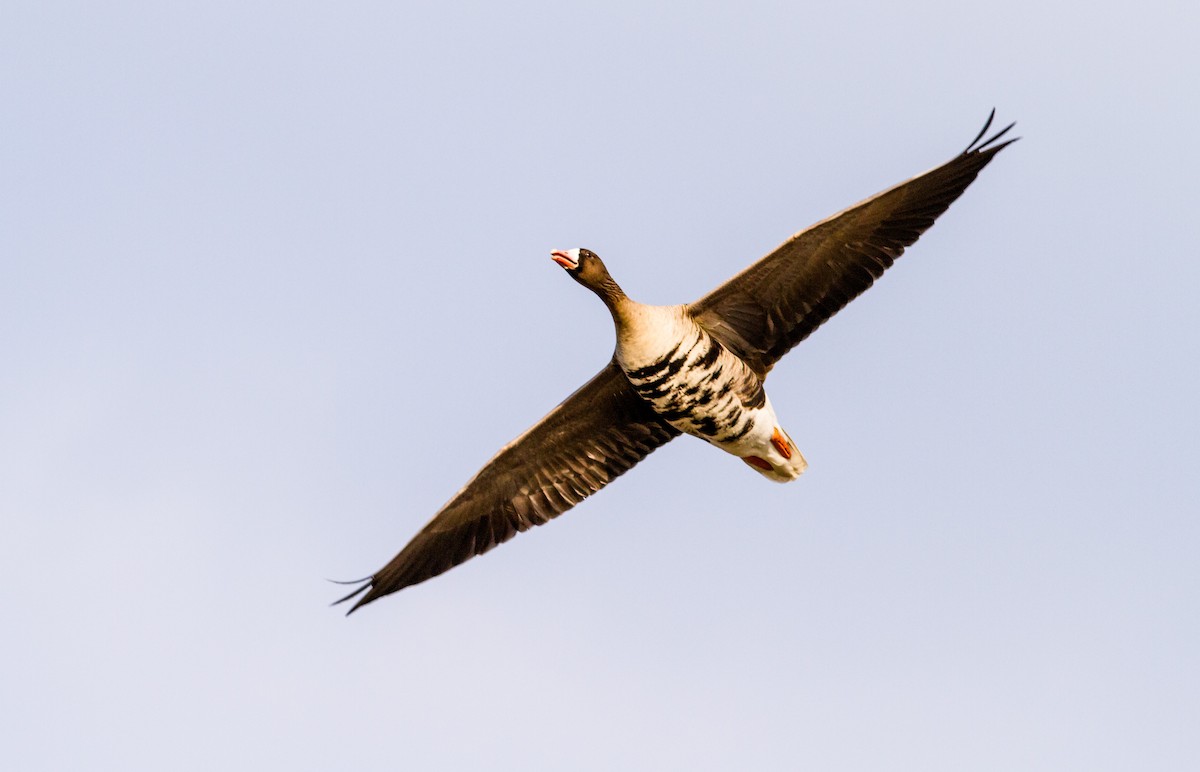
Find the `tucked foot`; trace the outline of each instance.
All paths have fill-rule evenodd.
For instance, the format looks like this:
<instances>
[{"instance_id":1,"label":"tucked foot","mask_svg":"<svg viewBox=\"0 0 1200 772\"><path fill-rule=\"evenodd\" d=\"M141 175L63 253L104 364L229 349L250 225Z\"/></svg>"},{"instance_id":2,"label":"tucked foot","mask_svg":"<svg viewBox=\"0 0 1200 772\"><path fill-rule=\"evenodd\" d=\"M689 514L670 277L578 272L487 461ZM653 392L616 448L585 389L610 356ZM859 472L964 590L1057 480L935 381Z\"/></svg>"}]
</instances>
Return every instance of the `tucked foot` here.
<instances>
[{"instance_id":1,"label":"tucked foot","mask_svg":"<svg viewBox=\"0 0 1200 772\"><path fill-rule=\"evenodd\" d=\"M790 460L792 457L792 450L789 442L778 427L776 427L771 438L771 442L783 457Z\"/></svg>"},{"instance_id":2,"label":"tucked foot","mask_svg":"<svg viewBox=\"0 0 1200 772\"><path fill-rule=\"evenodd\" d=\"M751 455L742 458L743 461L749 465L765 472L774 472L774 468L768 461L757 456Z\"/></svg>"}]
</instances>

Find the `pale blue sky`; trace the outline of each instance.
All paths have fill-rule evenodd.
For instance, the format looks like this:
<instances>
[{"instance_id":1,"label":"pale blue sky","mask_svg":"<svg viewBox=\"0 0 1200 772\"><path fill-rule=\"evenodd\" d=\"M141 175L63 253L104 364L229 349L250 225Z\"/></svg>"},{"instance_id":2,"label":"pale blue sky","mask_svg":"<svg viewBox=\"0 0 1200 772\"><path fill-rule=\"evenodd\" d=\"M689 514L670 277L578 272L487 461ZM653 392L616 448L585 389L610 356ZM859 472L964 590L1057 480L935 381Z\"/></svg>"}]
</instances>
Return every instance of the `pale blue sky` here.
<instances>
[{"instance_id":1,"label":"pale blue sky","mask_svg":"<svg viewBox=\"0 0 1200 772\"><path fill-rule=\"evenodd\" d=\"M18 770L1067 770L1195 770L1200 752L1200 527L1197 523L1198 200L1196 4L1181 2L511 4L377 3L64 3L7 1L0 12L0 325L0 762ZM992 106L1023 135L878 285L787 357L767 381L773 402L812 466L799 482L780 487L697 441L682 438L564 517L436 579L343 618L328 578L360 577L381 566L484 461L600 367L612 351L612 330L603 307L547 259L551 248L594 248L634 298L665 303L696 299L800 228L953 156L972 138Z\"/></svg>"}]
</instances>

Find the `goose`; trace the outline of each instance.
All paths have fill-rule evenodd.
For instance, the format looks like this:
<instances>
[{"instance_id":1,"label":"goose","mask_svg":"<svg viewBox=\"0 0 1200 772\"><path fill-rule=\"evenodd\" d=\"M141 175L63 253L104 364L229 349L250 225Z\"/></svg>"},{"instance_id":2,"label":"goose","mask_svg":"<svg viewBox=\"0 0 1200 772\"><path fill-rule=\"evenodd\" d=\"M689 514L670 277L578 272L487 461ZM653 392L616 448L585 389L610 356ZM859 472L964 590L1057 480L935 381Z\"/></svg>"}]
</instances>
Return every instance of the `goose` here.
<instances>
[{"instance_id":1,"label":"goose","mask_svg":"<svg viewBox=\"0 0 1200 772\"><path fill-rule=\"evenodd\" d=\"M804 457L780 423L763 384L776 361L867 288L956 200L997 153L1017 138L1000 141L1015 123L984 139L996 115L993 109L986 123L965 150L946 163L865 200L802 231L698 301L686 305L660 306L640 304L625 294L596 253L584 248L552 251L550 257L576 281L597 295L612 315L616 330L615 354L602 370L523 434L502 448L465 486L454 495L390 562L368 578L346 584L361 584L334 605L362 595L347 612L438 575L532 527L550 521L623 474L657 448L681 434L691 434L740 459L754 471L777 483L795 480L806 468Z\"/></svg>"}]
</instances>

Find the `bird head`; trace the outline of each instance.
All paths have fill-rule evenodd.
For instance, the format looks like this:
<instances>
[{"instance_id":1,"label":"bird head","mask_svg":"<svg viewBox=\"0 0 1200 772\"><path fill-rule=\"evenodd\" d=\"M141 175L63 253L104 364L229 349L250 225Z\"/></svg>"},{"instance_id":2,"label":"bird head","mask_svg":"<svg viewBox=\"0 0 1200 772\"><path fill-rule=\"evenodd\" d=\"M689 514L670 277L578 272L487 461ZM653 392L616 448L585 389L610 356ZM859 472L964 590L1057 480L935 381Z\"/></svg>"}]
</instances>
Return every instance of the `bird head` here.
<instances>
[{"instance_id":1,"label":"bird head","mask_svg":"<svg viewBox=\"0 0 1200 772\"><path fill-rule=\"evenodd\" d=\"M576 248L568 250L556 250L551 253L551 258L562 267L578 282L594 290L610 278L607 270L600 258L592 251L582 248Z\"/></svg>"}]
</instances>

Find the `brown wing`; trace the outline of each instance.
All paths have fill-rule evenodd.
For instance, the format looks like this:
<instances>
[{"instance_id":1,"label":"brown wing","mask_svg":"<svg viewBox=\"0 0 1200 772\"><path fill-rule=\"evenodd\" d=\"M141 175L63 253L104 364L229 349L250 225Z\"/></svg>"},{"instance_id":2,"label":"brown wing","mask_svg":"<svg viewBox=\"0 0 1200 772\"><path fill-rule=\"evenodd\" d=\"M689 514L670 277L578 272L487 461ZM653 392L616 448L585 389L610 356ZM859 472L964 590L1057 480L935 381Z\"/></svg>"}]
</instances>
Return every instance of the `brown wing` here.
<instances>
[{"instance_id":1,"label":"brown wing","mask_svg":"<svg viewBox=\"0 0 1200 772\"><path fill-rule=\"evenodd\" d=\"M660 419L634 391L615 362L611 363L542 419L539 423L499 451L433 518L396 557L340 603L367 591L349 612L376 599L442 573L536 525L540 525L561 514L638 463L651 452L680 433Z\"/></svg>"},{"instance_id":2,"label":"brown wing","mask_svg":"<svg viewBox=\"0 0 1200 772\"><path fill-rule=\"evenodd\" d=\"M780 247L689 307L699 322L764 377L778 359L874 282L962 193L998 152L1016 139L995 144L1013 124L980 143L992 122L995 111L967 150L949 162L864 201L794 235Z\"/></svg>"}]
</instances>

